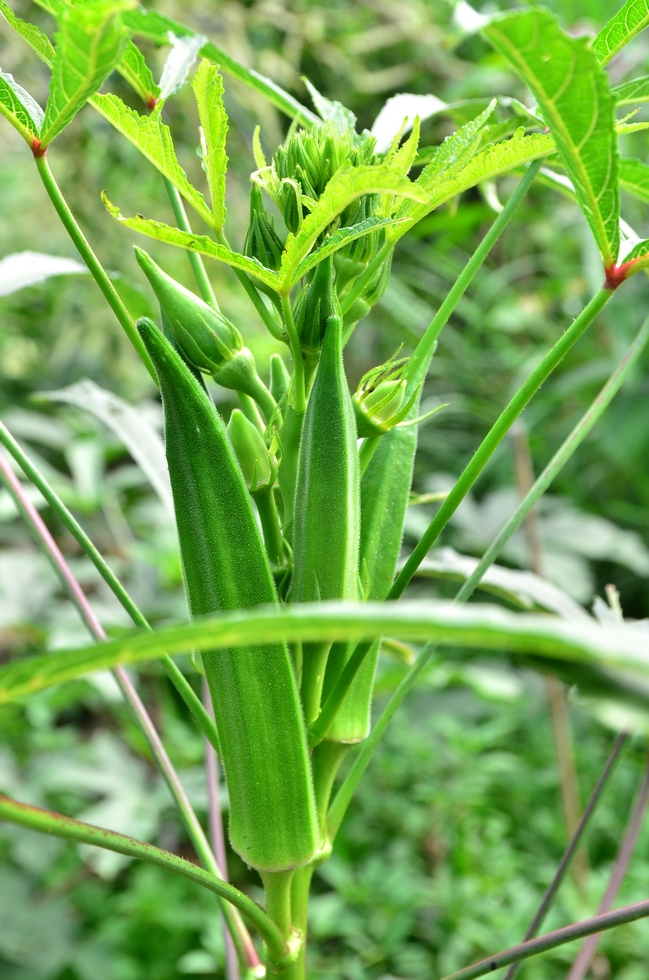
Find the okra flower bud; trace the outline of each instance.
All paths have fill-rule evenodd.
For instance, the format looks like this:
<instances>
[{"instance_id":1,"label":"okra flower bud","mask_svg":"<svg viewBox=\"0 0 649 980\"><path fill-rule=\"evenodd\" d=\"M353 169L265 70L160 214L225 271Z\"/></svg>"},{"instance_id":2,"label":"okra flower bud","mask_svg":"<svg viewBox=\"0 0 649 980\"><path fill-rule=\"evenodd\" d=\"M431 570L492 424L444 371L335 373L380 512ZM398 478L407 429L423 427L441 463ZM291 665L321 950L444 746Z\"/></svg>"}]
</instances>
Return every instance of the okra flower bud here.
<instances>
[{"instance_id":1,"label":"okra flower bud","mask_svg":"<svg viewBox=\"0 0 649 980\"><path fill-rule=\"evenodd\" d=\"M407 359L397 360L393 357L385 364L371 370L362 378L357 391L352 398L356 419L359 437L370 437L383 435L405 419L419 395L420 386L416 388L410 398L404 403L407 386L407 380L401 376Z\"/></svg>"},{"instance_id":2,"label":"okra flower bud","mask_svg":"<svg viewBox=\"0 0 649 980\"><path fill-rule=\"evenodd\" d=\"M271 487L274 481L276 468L268 449L261 434L254 424L249 421L240 410L236 409L232 412L227 429L229 438L242 471L245 483L249 490L253 495L257 492Z\"/></svg>"},{"instance_id":3,"label":"okra flower bud","mask_svg":"<svg viewBox=\"0 0 649 980\"><path fill-rule=\"evenodd\" d=\"M281 262L281 257L284 246L275 229L273 219L269 216L263 203L261 188L254 182L251 187L250 200L250 223L246 237L244 248L245 254L258 260L264 266L275 271L279 269Z\"/></svg>"},{"instance_id":4,"label":"okra flower bud","mask_svg":"<svg viewBox=\"0 0 649 980\"><path fill-rule=\"evenodd\" d=\"M309 351L320 351L328 321L331 316L340 316L340 308L334 286L334 273L332 256L327 256L315 269L311 280L298 300L295 317L296 328L303 348Z\"/></svg>"}]
</instances>

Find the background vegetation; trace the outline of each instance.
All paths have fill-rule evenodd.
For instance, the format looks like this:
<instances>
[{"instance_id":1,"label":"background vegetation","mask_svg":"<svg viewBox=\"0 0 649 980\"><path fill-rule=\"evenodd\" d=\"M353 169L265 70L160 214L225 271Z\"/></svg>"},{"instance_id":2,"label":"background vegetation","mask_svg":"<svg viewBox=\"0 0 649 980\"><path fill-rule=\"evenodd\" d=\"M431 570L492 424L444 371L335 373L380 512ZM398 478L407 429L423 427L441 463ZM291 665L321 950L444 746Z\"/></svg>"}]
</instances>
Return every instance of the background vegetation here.
<instances>
[{"instance_id":1,"label":"background vegetation","mask_svg":"<svg viewBox=\"0 0 649 980\"><path fill-rule=\"evenodd\" d=\"M566 837L545 684L525 669L450 668L435 662L376 755L337 842L335 855L317 876L312 911L312 975L321 978L431 978L519 940L562 852ZM152 386L89 276L64 276L0 298L0 416L37 459L67 503L74 508L148 616L159 623L184 613L174 527L141 471L112 433L88 413L45 396L87 378L159 417ZM0 832L0 979L8 980L166 980L187 975L223 976L223 935L211 896L158 870L1 825ZM387 98L398 91L432 93L449 102L504 91L526 98L501 60L467 28L466 7L435 0L366 0L223 2L169 0L156 6L215 39L219 45L307 101L302 74L326 95L348 105L368 128ZM602 270L577 206L536 184L444 333L429 376L425 406L449 403L421 432L416 485L421 494L438 491L457 475L517 384L599 285ZM0 790L157 842L191 857L191 850L143 745L108 677L42 693L0 713ZM587 607L613 581L629 618L649 615L649 429L646 424L649 354L645 353L629 382L542 504L543 572ZM98 197L103 188L126 208L172 220L160 177L89 108L78 115L51 161L68 198L133 314L155 316L154 301L131 254L128 234L107 216ZM392 286L350 343L347 362L353 380L403 344L406 351L419 336L494 214L498 188L472 194L425 219L398 249ZM645 312L648 285L640 275L604 313L523 416L537 472L549 459L626 349ZM0 491L0 660L86 640L84 630L4 495ZM74 257L18 136L4 122L0 127L0 256L27 249ZM567 882L549 927L594 913L645 764L643 740L637 739L626 753L589 835L589 870L579 885ZM241 248L247 217L252 132L260 120L264 147L272 153L287 123L265 103L227 78L230 235ZM512 443L507 443L441 542L479 555L519 497ZM140 685L199 812L206 812L201 741L157 665L139 669ZM649 925L641 922L606 935L592 973L596 979L644 980L649 956ZM588 796L615 736L577 706L571 712L581 794ZM218 300L258 354L269 352L271 341L227 268L210 269ZM0 26L0 63L37 96L45 95L46 77L26 46ZM597 30L620 6L615 0L554 0L564 25L580 33ZM190 95L179 94L167 113L190 176L200 169ZM107 630L124 628L123 613L83 559L73 565ZM649 828L643 831L620 900L628 903L645 897ZM565 975L576 948L571 945L523 966L525 980ZM649 42L641 35L610 68L617 82L648 67ZM146 246L174 277L191 285L186 256L156 243ZM439 142L455 125L449 117L436 117L424 124L422 144ZM527 568L532 560L523 533L504 552L510 565ZM389 657L381 665L380 693L392 691L404 667ZM256 895L257 883L235 855L228 855L235 884ZM419 503L408 512L412 535L429 521L435 504ZM647 134L625 137L624 155L647 158ZM624 215L641 230L647 230L646 208L629 198ZM25 0L14 9L50 30L47 14ZM74 541L47 516L66 553L78 555ZM444 587L422 579L413 588L422 594L444 594ZM149 49L149 63L161 67L163 53Z\"/></svg>"}]
</instances>

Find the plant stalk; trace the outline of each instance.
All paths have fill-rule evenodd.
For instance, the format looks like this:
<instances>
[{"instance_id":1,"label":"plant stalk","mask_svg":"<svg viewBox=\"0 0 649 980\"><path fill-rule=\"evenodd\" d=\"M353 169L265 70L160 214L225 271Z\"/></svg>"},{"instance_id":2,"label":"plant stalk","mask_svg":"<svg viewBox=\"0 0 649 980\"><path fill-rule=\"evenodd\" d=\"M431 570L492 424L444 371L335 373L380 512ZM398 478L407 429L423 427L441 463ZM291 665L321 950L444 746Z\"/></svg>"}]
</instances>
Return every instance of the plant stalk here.
<instances>
[{"instance_id":1,"label":"plant stalk","mask_svg":"<svg viewBox=\"0 0 649 980\"><path fill-rule=\"evenodd\" d=\"M282 293L281 300L285 326L289 338L294 368L294 408L298 416L304 415L306 408L306 395L304 365L304 361L301 346L294 322L289 296Z\"/></svg>"},{"instance_id":2,"label":"plant stalk","mask_svg":"<svg viewBox=\"0 0 649 980\"><path fill-rule=\"evenodd\" d=\"M210 281L201 255L197 251L187 250L188 259L202 299L217 311L221 310ZM193 232L180 194L176 187L165 176L164 181L166 189L178 228L190 234Z\"/></svg>"}]
</instances>

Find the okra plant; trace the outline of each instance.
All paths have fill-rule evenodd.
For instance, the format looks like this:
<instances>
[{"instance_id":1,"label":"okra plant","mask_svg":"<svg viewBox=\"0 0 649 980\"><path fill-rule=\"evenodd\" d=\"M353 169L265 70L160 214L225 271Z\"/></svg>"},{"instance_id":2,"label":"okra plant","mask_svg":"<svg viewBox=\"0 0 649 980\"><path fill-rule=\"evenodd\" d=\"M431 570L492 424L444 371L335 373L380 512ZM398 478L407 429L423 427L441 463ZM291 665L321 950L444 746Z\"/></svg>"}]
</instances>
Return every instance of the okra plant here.
<instances>
[{"instance_id":1,"label":"okra plant","mask_svg":"<svg viewBox=\"0 0 649 980\"><path fill-rule=\"evenodd\" d=\"M643 635L629 626L561 618L538 596L533 615L483 605L464 605L506 542L614 397L648 340L646 324L606 385L478 565L464 571L456 602L401 600L411 579L529 401L628 278L649 268L649 245L620 218L620 186L646 200L649 164L619 157L618 136L649 125L618 118L618 108L649 102L648 76L611 88L605 66L649 21L646 5L629 0L595 38L571 38L544 8L485 15L479 29L530 91L528 103L504 97L434 110L467 120L439 146L421 146L417 99L402 96L403 113L391 131L358 132L354 114L308 86L315 112L181 23L129 0L37 0L57 22L53 40L0 1L5 28L17 32L52 72L45 109L10 74L0 73L0 112L21 136L63 225L159 389L164 413L165 446L190 622L153 631L76 520L3 426L0 440L94 563L134 621L134 631L109 642L61 554L3 456L1 473L98 642L90 647L25 658L0 668L1 704L102 668L112 668L177 802L202 867L143 842L0 796L0 817L25 827L118 851L185 876L218 895L237 958L230 975L306 977L308 899L312 875L328 857L355 788L394 713L440 646L451 656L522 655L538 668L577 685L594 701L630 702L642 718L649 702L649 660ZM418 544L400 565L403 530L422 415L421 393L439 336L465 291L535 179L576 199L602 258L602 285L573 323L557 323L557 341L508 402L446 496ZM400 350L370 370L352 393L344 366L344 346L385 292L400 239L431 211L506 173L519 181L413 351ZM126 216L104 194L105 222L120 221L126 244L132 231L140 270L159 304L159 319L134 322L55 181L56 141L81 109L97 111L161 173L176 217L175 227L150 216ZM122 666L159 658L222 763L229 797L228 829L231 846L262 879L265 909L227 883L143 705ZM246 235L226 226L227 126L221 70L261 94L287 116L286 140L267 158L257 130L251 150L250 215ZM284 352L259 365L246 344L248 322L231 323L221 311L207 271L212 261L229 266L249 300L249 316L258 317ZM454 975L469 980L574 938L649 914L646 901L530 941ZM206 188L193 186L178 161L164 105L193 73L198 147ZM381 643L386 637L425 644L372 729L373 682ZM144 236L187 251L195 279L194 292L177 282L141 248ZM158 87L137 42L184 47L183 68ZM136 111L103 86L117 70L142 102ZM211 397L216 385L228 390L239 405L225 418ZM209 690L213 719L195 694L201 673ZM193 681L171 658L192 649ZM350 750L355 757L341 782L338 771ZM185 205L203 225L194 232ZM228 235L242 239L242 251L235 251Z\"/></svg>"}]
</instances>

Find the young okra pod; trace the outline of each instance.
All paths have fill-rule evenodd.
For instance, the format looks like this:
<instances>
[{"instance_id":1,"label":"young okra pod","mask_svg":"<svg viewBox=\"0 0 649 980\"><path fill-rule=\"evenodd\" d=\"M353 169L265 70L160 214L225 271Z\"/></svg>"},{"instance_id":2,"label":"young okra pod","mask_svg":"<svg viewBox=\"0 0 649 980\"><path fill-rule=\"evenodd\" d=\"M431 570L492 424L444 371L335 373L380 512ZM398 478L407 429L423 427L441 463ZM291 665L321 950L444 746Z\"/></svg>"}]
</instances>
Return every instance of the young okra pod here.
<instances>
[{"instance_id":1,"label":"young okra pod","mask_svg":"<svg viewBox=\"0 0 649 980\"><path fill-rule=\"evenodd\" d=\"M283 642L202 653L202 660L213 703L230 801L230 837L232 845L247 863L261 871L280 871L308 863L319 845L312 782L303 717L289 653ZM150 321L139 321L140 334L156 368L164 405L166 450L173 495L185 585L192 616L277 603L275 587L244 480L222 420L211 401L170 344Z\"/></svg>"},{"instance_id":2,"label":"young okra pod","mask_svg":"<svg viewBox=\"0 0 649 980\"><path fill-rule=\"evenodd\" d=\"M294 567L289 599L297 602L334 599L358 600L358 562L360 527L360 479L355 416L343 366L341 317L331 316L327 323L320 361L305 415L300 444L295 502L293 541ZM329 644L305 644L303 652L303 699L308 724L317 716Z\"/></svg>"}]
</instances>

